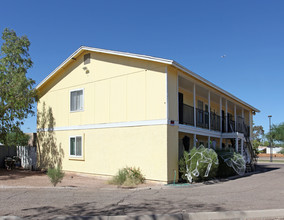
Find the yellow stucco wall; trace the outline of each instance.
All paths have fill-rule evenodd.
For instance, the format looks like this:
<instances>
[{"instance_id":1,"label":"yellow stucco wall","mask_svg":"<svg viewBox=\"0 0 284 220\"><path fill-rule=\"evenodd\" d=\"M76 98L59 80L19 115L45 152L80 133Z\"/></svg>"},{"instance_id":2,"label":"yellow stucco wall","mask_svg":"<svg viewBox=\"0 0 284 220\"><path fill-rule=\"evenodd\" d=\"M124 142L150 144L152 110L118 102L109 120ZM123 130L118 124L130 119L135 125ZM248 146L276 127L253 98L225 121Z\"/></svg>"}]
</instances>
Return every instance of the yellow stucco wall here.
<instances>
[{"instance_id":1,"label":"yellow stucco wall","mask_svg":"<svg viewBox=\"0 0 284 220\"><path fill-rule=\"evenodd\" d=\"M176 182L178 179L178 126L174 126L168 125L167 128L167 169L168 181L171 182L175 180Z\"/></svg>"},{"instance_id":2,"label":"yellow stucco wall","mask_svg":"<svg viewBox=\"0 0 284 220\"><path fill-rule=\"evenodd\" d=\"M177 82L178 78L178 71L170 66L168 66L167 69L167 82L168 88L167 92L168 96L168 101L169 105L168 110L169 120L173 120L177 121L178 119L178 98L177 100L178 94L178 86Z\"/></svg>"},{"instance_id":3,"label":"yellow stucco wall","mask_svg":"<svg viewBox=\"0 0 284 220\"><path fill-rule=\"evenodd\" d=\"M188 105L193 107L193 93L188 90L181 88L179 88L179 92L183 93L184 97L183 95L184 104ZM220 103L217 103L211 100L210 105L211 111L214 112L219 115L220 113ZM203 103L203 110L205 110L205 104L208 105L208 98L205 98L197 94L196 95L196 109L198 106L198 100L202 101Z\"/></svg>"},{"instance_id":4,"label":"yellow stucco wall","mask_svg":"<svg viewBox=\"0 0 284 220\"><path fill-rule=\"evenodd\" d=\"M186 136L188 136L190 139L190 148L191 150L194 146L194 134L190 134L182 132L179 132L178 135L179 140L182 141L182 139Z\"/></svg>"},{"instance_id":5,"label":"yellow stucco wall","mask_svg":"<svg viewBox=\"0 0 284 220\"><path fill-rule=\"evenodd\" d=\"M193 101L194 103L193 98L193 93L189 91L182 88L179 88L179 92L183 94L183 100L184 104L188 105L193 107Z\"/></svg>"},{"instance_id":6,"label":"yellow stucco wall","mask_svg":"<svg viewBox=\"0 0 284 220\"><path fill-rule=\"evenodd\" d=\"M53 153L60 152L59 147L60 145L62 153L62 170L96 174L101 175L115 175L119 169L128 166L134 167L139 167L147 179L162 181L167 182L167 125L158 125L156 126L126 127L122 128L93 129L85 130L56 131L52 136L56 143L57 148L53 148ZM75 158L69 155L69 140L71 136L81 136L83 140L83 158ZM43 141L39 144L43 145L48 144Z\"/></svg>"},{"instance_id":7,"label":"yellow stucco wall","mask_svg":"<svg viewBox=\"0 0 284 220\"><path fill-rule=\"evenodd\" d=\"M210 87L209 87L201 81L194 79L186 73L182 71L179 71L179 75L205 89L206 89L210 90L211 94L213 93L217 95L217 96L221 96L224 100L226 98L231 105L236 104L239 108L243 108L247 111L249 109L242 104L238 102L233 100L229 97ZM191 92L193 88L184 89L184 88L179 87L179 92L183 93L184 95L184 103L188 105L193 106L193 92ZM210 104L211 110L212 111L219 115L220 113L220 101L216 102L212 100L211 100ZM196 91L196 108L198 104L198 100L203 101L203 105L208 104L208 99L207 97L205 98L201 96ZM228 113L232 114L234 117L234 108L228 104L227 109ZM226 111L225 110L225 103L223 99L222 105L222 110ZM241 116L241 110L237 110L237 115Z\"/></svg>"},{"instance_id":8,"label":"yellow stucco wall","mask_svg":"<svg viewBox=\"0 0 284 220\"><path fill-rule=\"evenodd\" d=\"M113 175L121 168L128 166L135 166L140 168L147 179L163 181L168 182L168 141L168 132L167 125L155 125L124 127L120 126L109 128L74 130L75 126L121 123L155 120L167 120L166 66L155 62L98 53L91 53L91 63L84 65L82 53L72 64L58 71L58 77L52 79L39 90L40 98L37 108L40 116L43 110L43 104L52 117L51 121L52 126L55 130L51 133L45 132L37 132L44 134L39 144L40 156L45 157L47 163L62 160L63 170L82 172L103 175ZM84 111L70 112L70 90L84 89ZM69 156L70 136L82 136L84 153L83 158L75 159ZM51 153L58 155L52 159ZM83 68L88 68L88 74ZM52 138L52 144L47 142ZM46 129L50 123L46 123Z\"/></svg>"},{"instance_id":9,"label":"yellow stucco wall","mask_svg":"<svg viewBox=\"0 0 284 220\"><path fill-rule=\"evenodd\" d=\"M91 63L84 65L83 60L83 55L77 58L77 62L65 69L59 79L54 80L42 89L40 96L40 101L38 104L38 109L42 109L42 103L45 102L52 106L53 113L56 117L56 126L61 127L77 125L131 121L164 119L167 117L166 88L166 82L165 65L152 62L129 58L113 57L115 55L98 54L92 53ZM84 110L79 112L70 112L70 90L84 89ZM88 69L90 73L85 73L84 66Z\"/></svg>"}]
</instances>

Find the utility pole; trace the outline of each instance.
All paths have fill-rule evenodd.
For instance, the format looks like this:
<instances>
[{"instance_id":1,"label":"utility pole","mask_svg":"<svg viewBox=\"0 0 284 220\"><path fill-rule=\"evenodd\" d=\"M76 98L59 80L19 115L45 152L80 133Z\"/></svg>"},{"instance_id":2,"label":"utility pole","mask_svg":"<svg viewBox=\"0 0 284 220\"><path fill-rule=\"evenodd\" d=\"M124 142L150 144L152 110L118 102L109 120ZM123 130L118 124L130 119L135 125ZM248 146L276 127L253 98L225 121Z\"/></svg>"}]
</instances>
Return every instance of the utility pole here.
<instances>
[{"instance_id":1,"label":"utility pole","mask_svg":"<svg viewBox=\"0 0 284 220\"><path fill-rule=\"evenodd\" d=\"M269 139L270 151L270 162L274 162L273 161L272 157L273 158L272 146L272 142L271 138L272 140L271 133L271 119L272 115L270 115L268 116L269 120L269 127L270 139L269 137L270 141Z\"/></svg>"}]
</instances>

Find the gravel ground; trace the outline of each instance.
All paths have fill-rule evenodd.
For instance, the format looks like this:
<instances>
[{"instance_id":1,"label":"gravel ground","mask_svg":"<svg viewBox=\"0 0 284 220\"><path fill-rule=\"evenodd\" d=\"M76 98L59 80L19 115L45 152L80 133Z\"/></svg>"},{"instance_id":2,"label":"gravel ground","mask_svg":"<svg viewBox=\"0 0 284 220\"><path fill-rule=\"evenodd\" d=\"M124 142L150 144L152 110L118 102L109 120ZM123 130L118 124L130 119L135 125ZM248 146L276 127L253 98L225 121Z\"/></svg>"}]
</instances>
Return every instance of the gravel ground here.
<instances>
[{"instance_id":1,"label":"gravel ground","mask_svg":"<svg viewBox=\"0 0 284 220\"><path fill-rule=\"evenodd\" d=\"M27 188L36 188L53 187L48 177L45 172L37 171L33 171L20 169L8 170L4 169L0 169L0 188L9 188L13 187L22 188L20 187ZM70 172L65 172L65 175L61 183L58 183L56 187L67 187L90 188L117 188L117 186L108 184L109 178L96 176L89 174L82 174ZM141 188L155 186L160 184L148 181L144 184L139 185L137 188Z\"/></svg>"},{"instance_id":2,"label":"gravel ground","mask_svg":"<svg viewBox=\"0 0 284 220\"><path fill-rule=\"evenodd\" d=\"M204 212L215 212L257 210L280 209L284 209L284 191L283 187L284 177L284 164L272 164L264 163L259 166L259 172L252 175L248 175L240 178L234 178L212 181L190 185L181 186L177 185L169 185L145 184L136 189L124 189L113 186L107 184L105 179L101 179L90 175L82 175L67 173L63 182L57 187L53 187L45 174L39 172L21 171L14 171L10 172L2 170L0 174L0 215L11 215L23 217L27 219L53 219L60 216L102 216L139 215L170 214Z\"/></svg>"}]
</instances>

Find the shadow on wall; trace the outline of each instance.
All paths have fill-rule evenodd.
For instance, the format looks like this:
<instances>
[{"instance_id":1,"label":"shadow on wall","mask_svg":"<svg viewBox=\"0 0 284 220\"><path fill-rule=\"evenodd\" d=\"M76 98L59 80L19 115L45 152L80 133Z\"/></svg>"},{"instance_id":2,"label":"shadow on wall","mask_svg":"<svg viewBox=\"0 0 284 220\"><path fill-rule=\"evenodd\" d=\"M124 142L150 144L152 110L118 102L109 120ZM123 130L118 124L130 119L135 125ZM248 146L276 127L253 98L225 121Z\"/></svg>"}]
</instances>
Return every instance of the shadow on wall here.
<instances>
[{"instance_id":1,"label":"shadow on wall","mask_svg":"<svg viewBox=\"0 0 284 220\"><path fill-rule=\"evenodd\" d=\"M61 169L62 167L62 160L64 157L64 152L61 146L61 143L58 144L55 136L54 127L56 123L55 124L55 119L53 116L52 108L50 107L47 108L45 102L43 102L42 109L42 111L38 110L37 117L37 146L38 154L37 167L42 168L57 167L58 165Z\"/></svg>"}]
</instances>

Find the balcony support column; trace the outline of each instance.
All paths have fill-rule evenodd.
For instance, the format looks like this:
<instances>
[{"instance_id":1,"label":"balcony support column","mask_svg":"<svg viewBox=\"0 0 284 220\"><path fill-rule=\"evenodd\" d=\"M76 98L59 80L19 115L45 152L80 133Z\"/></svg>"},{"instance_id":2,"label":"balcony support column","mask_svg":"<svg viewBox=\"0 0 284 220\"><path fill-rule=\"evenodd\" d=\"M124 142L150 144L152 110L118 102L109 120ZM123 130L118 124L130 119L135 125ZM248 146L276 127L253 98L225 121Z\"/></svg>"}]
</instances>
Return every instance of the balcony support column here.
<instances>
[{"instance_id":1,"label":"balcony support column","mask_svg":"<svg viewBox=\"0 0 284 220\"><path fill-rule=\"evenodd\" d=\"M208 148L211 148L210 143L210 136L208 136Z\"/></svg>"},{"instance_id":2,"label":"balcony support column","mask_svg":"<svg viewBox=\"0 0 284 220\"><path fill-rule=\"evenodd\" d=\"M241 154L243 157L243 147L244 141L242 137L241 142Z\"/></svg>"},{"instance_id":3,"label":"balcony support column","mask_svg":"<svg viewBox=\"0 0 284 220\"><path fill-rule=\"evenodd\" d=\"M226 98L225 105L225 124L226 122L225 129L226 127L225 131L228 132L228 119L227 114L228 116L227 112L228 114L228 102Z\"/></svg>"},{"instance_id":4,"label":"balcony support column","mask_svg":"<svg viewBox=\"0 0 284 220\"><path fill-rule=\"evenodd\" d=\"M245 126L244 128L245 121L244 114L244 110L242 107L242 123L241 128L242 126L242 131L244 134L245 130Z\"/></svg>"},{"instance_id":5,"label":"balcony support column","mask_svg":"<svg viewBox=\"0 0 284 220\"><path fill-rule=\"evenodd\" d=\"M211 104L210 101L210 97L211 93L210 95L210 90L208 90L208 125L209 123L208 127L210 131L211 129L211 117L210 104Z\"/></svg>"},{"instance_id":6,"label":"balcony support column","mask_svg":"<svg viewBox=\"0 0 284 220\"><path fill-rule=\"evenodd\" d=\"M196 127L196 87L194 82L193 87L193 101L194 115L194 127Z\"/></svg>"},{"instance_id":7,"label":"balcony support column","mask_svg":"<svg viewBox=\"0 0 284 220\"><path fill-rule=\"evenodd\" d=\"M238 152L238 136L235 140L235 152Z\"/></svg>"},{"instance_id":8,"label":"balcony support column","mask_svg":"<svg viewBox=\"0 0 284 220\"><path fill-rule=\"evenodd\" d=\"M236 104L234 104L234 112L235 126L235 132L237 132L237 117Z\"/></svg>"},{"instance_id":9,"label":"balcony support column","mask_svg":"<svg viewBox=\"0 0 284 220\"><path fill-rule=\"evenodd\" d=\"M249 112L249 131L248 132L250 137L252 137L252 132L251 134L252 128L252 114L250 110Z\"/></svg>"},{"instance_id":10,"label":"balcony support column","mask_svg":"<svg viewBox=\"0 0 284 220\"><path fill-rule=\"evenodd\" d=\"M192 135L194 136L193 145L194 147L198 147L196 145L196 134Z\"/></svg>"},{"instance_id":11,"label":"balcony support column","mask_svg":"<svg viewBox=\"0 0 284 220\"><path fill-rule=\"evenodd\" d=\"M219 113L220 117L220 132L222 132L222 128L223 130L222 125L222 98L220 95L220 115Z\"/></svg>"},{"instance_id":12,"label":"balcony support column","mask_svg":"<svg viewBox=\"0 0 284 220\"><path fill-rule=\"evenodd\" d=\"M222 149L222 142L223 140L221 136L220 141L220 147L218 148Z\"/></svg>"}]
</instances>

